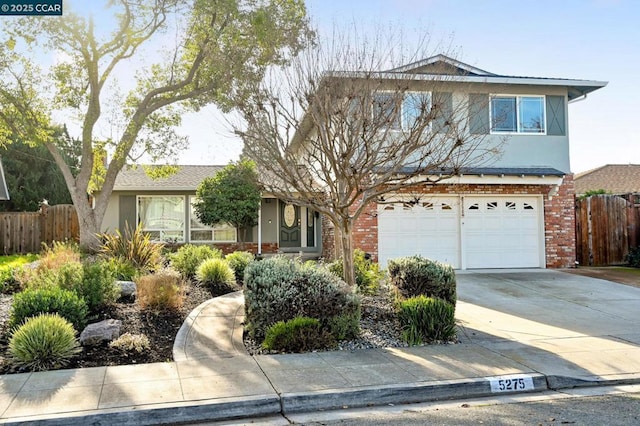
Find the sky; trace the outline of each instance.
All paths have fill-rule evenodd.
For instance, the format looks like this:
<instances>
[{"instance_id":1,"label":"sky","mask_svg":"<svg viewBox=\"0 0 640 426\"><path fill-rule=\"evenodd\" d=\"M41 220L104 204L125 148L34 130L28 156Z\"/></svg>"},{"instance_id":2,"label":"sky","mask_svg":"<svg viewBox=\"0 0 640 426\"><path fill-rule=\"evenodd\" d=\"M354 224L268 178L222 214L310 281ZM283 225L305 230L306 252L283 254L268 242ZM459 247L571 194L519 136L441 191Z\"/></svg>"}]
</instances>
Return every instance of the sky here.
<instances>
[{"instance_id":1,"label":"sky","mask_svg":"<svg viewBox=\"0 0 640 426\"><path fill-rule=\"evenodd\" d=\"M640 164L640 118L634 103L640 96L640 85L636 76L640 63L640 2L635 0L347 0L306 0L310 19L321 35L330 33L334 27L344 27L355 24L360 31L371 33L381 26L397 27L408 33L429 32L434 48L432 54L445 53L435 45L441 41L458 51L457 60L497 74L523 76L550 77L607 81L607 86L592 93L584 100L569 104L569 132L572 172L580 172L607 164ZM185 116L179 132L189 137L191 147L183 152L177 160L178 164L225 164L238 158L243 144L230 133L223 117L214 107L207 107L198 113ZM91 3L79 2L87 9Z\"/></svg>"},{"instance_id":2,"label":"sky","mask_svg":"<svg viewBox=\"0 0 640 426\"><path fill-rule=\"evenodd\" d=\"M588 170L606 164L640 164L640 117L635 102L640 96L638 73L640 66L640 3L636 0L537 0L339 0L308 0L306 4L312 21L321 33L329 33L334 26L344 26L355 22L364 32L382 25L398 26L409 31L429 31L431 40L449 42L459 51L458 60L496 74L608 81L607 86L592 93L585 100L569 104L569 129L571 168L574 173ZM209 109L194 116L186 117L182 130L190 133L191 149L184 152L179 161L183 164L224 164L239 155L242 143L230 136L214 110Z\"/></svg>"}]
</instances>

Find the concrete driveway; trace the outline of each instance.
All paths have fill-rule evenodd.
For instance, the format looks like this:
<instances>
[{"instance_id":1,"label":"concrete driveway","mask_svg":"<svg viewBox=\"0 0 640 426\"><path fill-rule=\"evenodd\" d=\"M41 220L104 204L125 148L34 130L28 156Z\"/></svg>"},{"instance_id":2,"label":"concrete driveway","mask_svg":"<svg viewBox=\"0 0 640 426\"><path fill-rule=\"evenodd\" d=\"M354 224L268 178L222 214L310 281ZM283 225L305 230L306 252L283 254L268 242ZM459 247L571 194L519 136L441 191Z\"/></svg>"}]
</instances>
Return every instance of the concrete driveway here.
<instances>
[{"instance_id":1,"label":"concrete driveway","mask_svg":"<svg viewBox=\"0 0 640 426\"><path fill-rule=\"evenodd\" d=\"M586 381L623 379L640 372L640 289L602 280L549 270L463 271L458 273L458 306L456 315L462 331L461 335L463 342L476 344L500 354L548 376L581 378Z\"/></svg>"}]
</instances>

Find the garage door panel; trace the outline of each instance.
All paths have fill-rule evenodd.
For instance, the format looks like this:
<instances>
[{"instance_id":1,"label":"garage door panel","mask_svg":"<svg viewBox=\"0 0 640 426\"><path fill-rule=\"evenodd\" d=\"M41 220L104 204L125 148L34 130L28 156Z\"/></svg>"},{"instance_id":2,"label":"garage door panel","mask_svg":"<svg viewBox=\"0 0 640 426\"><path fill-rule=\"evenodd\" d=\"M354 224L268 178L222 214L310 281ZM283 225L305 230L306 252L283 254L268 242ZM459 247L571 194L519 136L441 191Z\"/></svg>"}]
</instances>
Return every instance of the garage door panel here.
<instances>
[{"instance_id":1,"label":"garage door panel","mask_svg":"<svg viewBox=\"0 0 640 426\"><path fill-rule=\"evenodd\" d=\"M527 267L540 267L541 237L540 213L537 208L538 200L534 197L465 197L465 215L462 228L464 245L463 249L465 255L467 268L504 268Z\"/></svg>"},{"instance_id":2,"label":"garage door panel","mask_svg":"<svg viewBox=\"0 0 640 426\"><path fill-rule=\"evenodd\" d=\"M379 253L379 261L385 268L389 259L406 256L419 255L432 259L452 264L455 268L459 268L459 211L457 198L447 197L434 197L414 206L409 210L399 203L379 209L378 223ZM399 227L398 222L403 222Z\"/></svg>"},{"instance_id":3,"label":"garage door panel","mask_svg":"<svg viewBox=\"0 0 640 426\"><path fill-rule=\"evenodd\" d=\"M384 267L389 259L419 254L425 257L452 264L456 268L461 267L461 256L464 256L466 268L492 268L537 267L543 266L541 258L543 243L542 211L538 197L488 196L480 197L464 196L464 215L460 210L459 198L445 197L436 197L415 206L396 204L390 210L387 206L379 209L378 223L379 237L379 260Z\"/></svg>"}]
</instances>

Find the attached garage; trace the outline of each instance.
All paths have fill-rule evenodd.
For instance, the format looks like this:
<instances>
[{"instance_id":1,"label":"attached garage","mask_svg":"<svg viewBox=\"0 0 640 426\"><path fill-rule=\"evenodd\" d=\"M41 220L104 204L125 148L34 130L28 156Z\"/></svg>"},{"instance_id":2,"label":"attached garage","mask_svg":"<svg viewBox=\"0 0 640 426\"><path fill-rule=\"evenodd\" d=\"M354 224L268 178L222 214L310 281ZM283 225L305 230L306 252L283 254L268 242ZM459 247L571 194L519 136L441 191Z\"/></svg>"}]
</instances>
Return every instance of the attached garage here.
<instances>
[{"instance_id":1,"label":"attached garage","mask_svg":"<svg viewBox=\"0 0 640 426\"><path fill-rule=\"evenodd\" d=\"M380 263L385 266L389 259L417 254L451 264L455 269L482 268L509 268L544 267L544 233L542 200L540 196L471 196L443 197L433 196L415 203L404 203L382 204L378 206L378 242Z\"/></svg>"}]
</instances>

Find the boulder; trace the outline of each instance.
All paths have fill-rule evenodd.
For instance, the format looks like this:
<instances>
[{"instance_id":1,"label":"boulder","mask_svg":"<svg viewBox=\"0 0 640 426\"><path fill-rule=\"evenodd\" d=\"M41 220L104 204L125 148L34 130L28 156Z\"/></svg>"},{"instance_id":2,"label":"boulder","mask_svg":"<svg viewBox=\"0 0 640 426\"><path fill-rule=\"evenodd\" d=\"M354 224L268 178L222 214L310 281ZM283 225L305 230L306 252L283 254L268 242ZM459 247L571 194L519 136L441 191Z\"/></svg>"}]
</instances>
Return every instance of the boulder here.
<instances>
[{"instance_id":1,"label":"boulder","mask_svg":"<svg viewBox=\"0 0 640 426\"><path fill-rule=\"evenodd\" d=\"M120 288L120 297L127 298L131 297L135 297L136 291L137 290L135 282L131 281L116 281L116 283Z\"/></svg>"},{"instance_id":2,"label":"boulder","mask_svg":"<svg viewBox=\"0 0 640 426\"><path fill-rule=\"evenodd\" d=\"M122 320L107 319L97 323L90 324L80 333L80 343L84 346L90 346L97 345L103 342L109 342L119 337L121 333Z\"/></svg>"}]
</instances>

